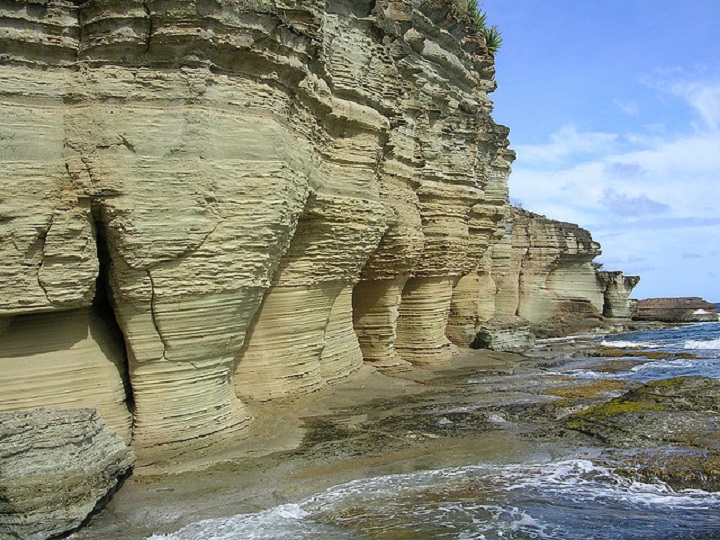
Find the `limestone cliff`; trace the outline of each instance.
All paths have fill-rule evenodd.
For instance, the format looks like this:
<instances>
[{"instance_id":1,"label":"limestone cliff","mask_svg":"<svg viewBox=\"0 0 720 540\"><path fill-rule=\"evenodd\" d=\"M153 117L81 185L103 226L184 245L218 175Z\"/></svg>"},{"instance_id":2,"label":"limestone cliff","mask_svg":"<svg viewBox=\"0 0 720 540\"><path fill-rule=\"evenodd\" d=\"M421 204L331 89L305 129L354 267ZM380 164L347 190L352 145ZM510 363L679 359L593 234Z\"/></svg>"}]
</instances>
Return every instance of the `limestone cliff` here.
<instances>
[{"instance_id":1,"label":"limestone cliff","mask_svg":"<svg viewBox=\"0 0 720 540\"><path fill-rule=\"evenodd\" d=\"M622 272L616 271L598 271L597 276L602 285L604 296L603 316L614 322L624 323L631 319L636 311L635 302L630 300L629 296L634 288L639 282L639 276L624 276Z\"/></svg>"},{"instance_id":2,"label":"limestone cliff","mask_svg":"<svg viewBox=\"0 0 720 540\"><path fill-rule=\"evenodd\" d=\"M108 425L130 440L142 460L157 452L191 452L243 432L251 421L248 404L313 391L354 371L365 361L388 373L415 364L441 364L451 357L454 343L468 346L479 322L498 314L519 314L534 323L580 311L602 311L605 302L590 262L599 249L581 229L545 223L519 211L509 223L507 180L514 155L508 148L508 129L494 124L488 93L495 89L493 59L481 37L469 29L455 3L444 1L372 0L194 0L183 2L160 0L0 0L0 162L0 389L0 412L44 406L97 407Z\"/></svg>"},{"instance_id":3,"label":"limestone cliff","mask_svg":"<svg viewBox=\"0 0 720 540\"><path fill-rule=\"evenodd\" d=\"M518 319L516 325L522 329L527 323L534 333L542 337L561 335L629 321L632 310L629 295L640 279L635 276L623 276L622 272L600 272L592 260L601 254L600 245L592 240L590 233L574 224L557 221L512 207L503 238L492 246L492 256L488 264L478 270L478 277L484 284L481 288L484 297L476 299L477 315L474 329L479 329L485 321L497 320L505 332L512 318Z\"/></svg>"}]
</instances>

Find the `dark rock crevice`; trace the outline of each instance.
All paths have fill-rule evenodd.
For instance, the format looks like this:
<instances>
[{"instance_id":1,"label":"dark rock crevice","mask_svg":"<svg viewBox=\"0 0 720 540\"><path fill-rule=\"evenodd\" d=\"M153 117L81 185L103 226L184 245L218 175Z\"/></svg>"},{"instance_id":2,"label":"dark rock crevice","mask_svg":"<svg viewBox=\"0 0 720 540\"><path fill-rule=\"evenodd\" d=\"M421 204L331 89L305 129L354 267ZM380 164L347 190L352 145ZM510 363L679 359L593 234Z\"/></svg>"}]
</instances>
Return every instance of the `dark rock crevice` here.
<instances>
[{"instance_id":1,"label":"dark rock crevice","mask_svg":"<svg viewBox=\"0 0 720 540\"><path fill-rule=\"evenodd\" d=\"M130 381L128 355L125 337L117 320L110 283L110 272L112 261L111 251L108 242L106 225L102 218L102 208L98 201L93 201L91 208L91 214L93 222L93 228L97 249L97 255L99 263L99 271L96 283L96 290L92 306L96 312L106 324L108 330L117 346L122 352L123 363L118 368L125 392L126 404L131 414L134 408L134 400L132 388Z\"/></svg>"}]
</instances>

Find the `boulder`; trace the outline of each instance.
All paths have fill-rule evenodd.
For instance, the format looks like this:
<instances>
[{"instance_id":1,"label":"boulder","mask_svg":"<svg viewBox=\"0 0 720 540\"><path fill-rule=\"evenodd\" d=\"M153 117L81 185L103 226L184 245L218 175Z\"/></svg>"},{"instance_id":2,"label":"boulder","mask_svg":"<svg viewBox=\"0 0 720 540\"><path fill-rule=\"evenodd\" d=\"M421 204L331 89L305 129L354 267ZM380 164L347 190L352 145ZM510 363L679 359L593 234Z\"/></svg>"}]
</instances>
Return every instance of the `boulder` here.
<instances>
[{"instance_id":1,"label":"boulder","mask_svg":"<svg viewBox=\"0 0 720 540\"><path fill-rule=\"evenodd\" d=\"M493 319L483 324L479 329L470 347L474 349L488 349L497 351L512 352L522 352L528 350L534 345L535 337L531 331L529 324L525 320L518 317L514 318L509 317Z\"/></svg>"},{"instance_id":2,"label":"boulder","mask_svg":"<svg viewBox=\"0 0 720 540\"><path fill-rule=\"evenodd\" d=\"M0 538L17 538L25 540L40 540L53 537L79 527L90 513L104 505L131 469L135 461L135 455L116 432L107 429L96 409L55 409L42 408L0 415Z\"/></svg>"}]
</instances>

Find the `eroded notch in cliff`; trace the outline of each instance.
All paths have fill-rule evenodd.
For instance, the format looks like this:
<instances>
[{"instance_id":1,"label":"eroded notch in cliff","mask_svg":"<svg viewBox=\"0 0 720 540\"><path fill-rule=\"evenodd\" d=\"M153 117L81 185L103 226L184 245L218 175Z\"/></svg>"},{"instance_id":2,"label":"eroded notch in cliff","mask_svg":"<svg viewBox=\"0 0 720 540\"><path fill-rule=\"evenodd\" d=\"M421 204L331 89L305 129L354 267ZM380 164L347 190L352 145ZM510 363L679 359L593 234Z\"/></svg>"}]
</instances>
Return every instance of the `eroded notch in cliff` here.
<instances>
[{"instance_id":1,"label":"eroded notch in cliff","mask_svg":"<svg viewBox=\"0 0 720 540\"><path fill-rule=\"evenodd\" d=\"M97 249L97 255L99 263L99 271L96 283L96 289L93 301L93 308L106 324L114 345L121 353L122 362L117 365L125 392L125 399L128 409L132 412L134 405L134 400L129 373L129 363L125 338L117 319L115 312L110 283L110 271L112 260L107 237L107 230L102 215L102 208L98 201L93 200L91 206L91 213Z\"/></svg>"}]
</instances>

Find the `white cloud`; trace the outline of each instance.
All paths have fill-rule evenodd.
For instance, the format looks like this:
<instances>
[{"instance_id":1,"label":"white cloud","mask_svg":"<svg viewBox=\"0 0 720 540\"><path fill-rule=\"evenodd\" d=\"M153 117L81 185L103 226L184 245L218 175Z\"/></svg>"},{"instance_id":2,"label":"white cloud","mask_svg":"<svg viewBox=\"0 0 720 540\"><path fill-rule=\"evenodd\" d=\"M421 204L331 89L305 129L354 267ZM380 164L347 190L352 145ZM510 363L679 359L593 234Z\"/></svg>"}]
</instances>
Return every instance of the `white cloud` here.
<instances>
[{"instance_id":1,"label":"white cloud","mask_svg":"<svg viewBox=\"0 0 720 540\"><path fill-rule=\"evenodd\" d=\"M720 266L720 255L712 253L720 239L720 133L708 120L707 127L679 135L642 134L632 139L627 136L578 132L574 129L562 128L543 145L518 147L518 156L510 182L511 196L522 200L526 209L557 219L577 223L590 230L594 238L602 244L607 269L622 269L627 274L639 273L643 278L638 289L638 296L703 295L720 298L720 285L708 275ZM712 121L712 98L705 97L706 117ZM603 150L587 156L589 141L597 141L595 148ZM555 157L555 162L540 159L543 155ZM629 146L620 152L618 140ZM533 159L523 159L523 152L529 152ZM689 252L703 257L688 257ZM610 268L609 261L619 261Z\"/></svg>"},{"instance_id":2,"label":"white cloud","mask_svg":"<svg viewBox=\"0 0 720 540\"><path fill-rule=\"evenodd\" d=\"M621 153L610 152L579 163L568 164L562 163L550 168L546 164L523 160L520 152L510 179L511 196L522 200L527 209L552 216L552 210L559 210L561 214L558 219L578 219L582 226L608 221L608 212L624 201L627 211L620 213L626 216L651 214L650 210L667 210L667 218L688 218L717 217L720 193L720 132L707 131L673 139L644 141L646 146ZM643 207L640 212L630 212L632 203ZM535 155L548 146L540 145L534 149Z\"/></svg>"},{"instance_id":3,"label":"white cloud","mask_svg":"<svg viewBox=\"0 0 720 540\"><path fill-rule=\"evenodd\" d=\"M623 113L630 117L638 117L640 113L640 108L637 102L631 101L625 101L616 99L612 101Z\"/></svg>"},{"instance_id":4,"label":"white cloud","mask_svg":"<svg viewBox=\"0 0 720 540\"><path fill-rule=\"evenodd\" d=\"M645 175L646 172L640 164L626 161L627 162L610 162L606 164L606 173L608 176L625 178L629 179Z\"/></svg>"},{"instance_id":5,"label":"white cloud","mask_svg":"<svg viewBox=\"0 0 720 540\"><path fill-rule=\"evenodd\" d=\"M519 157L524 163L534 165L559 165L568 157L600 155L612 151L618 138L616 134L600 133L579 133L574 125L565 125L555 133L551 135L548 143L540 145L520 145L515 148Z\"/></svg>"},{"instance_id":6,"label":"white cloud","mask_svg":"<svg viewBox=\"0 0 720 540\"><path fill-rule=\"evenodd\" d=\"M720 128L720 70L716 66L709 75L707 69L688 70L680 68L671 71L659 72L653 77L646 77L642 79L643 84L661 94L668 94L678 97L691 107L698 116L702 123L698 129L716 131Z\"/></svg>"},{"instance_id":7,"label":"white cloud","mask_svg":"<svg viewBox=\"0 0 720 540\"><path fill-rule=\"evenodd\" d=\"M679 82L672 85L672 92L686 100L692 106L702 119L706 128L717 131L720 127L720 82L711 83L685 82Z\"/></svg>"},{"instance_id":8,"label":"white cloud","mask_svg":"<svg viewBox=\"0 0 720 540\"><path fill-rule=\"evenodd\" d=\"M605 190L601 203L604 206L612 213L621 216L641 216L662 213L669 209L668 205L651 199L644 193L634 197L629 196L624 193L620 193L611 188Z\"/></svg>"}]
</instances>

